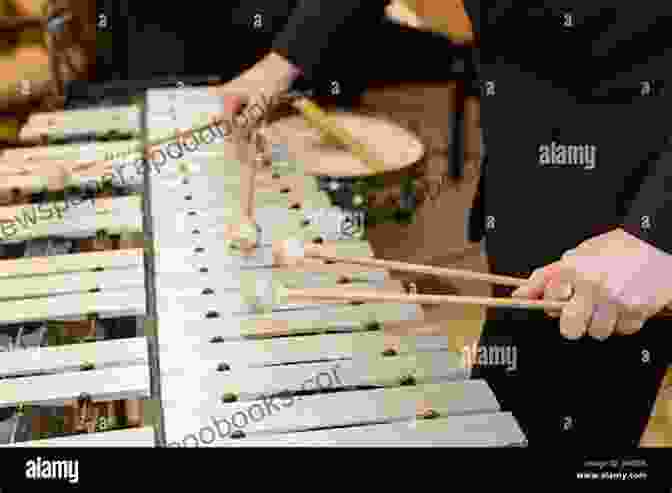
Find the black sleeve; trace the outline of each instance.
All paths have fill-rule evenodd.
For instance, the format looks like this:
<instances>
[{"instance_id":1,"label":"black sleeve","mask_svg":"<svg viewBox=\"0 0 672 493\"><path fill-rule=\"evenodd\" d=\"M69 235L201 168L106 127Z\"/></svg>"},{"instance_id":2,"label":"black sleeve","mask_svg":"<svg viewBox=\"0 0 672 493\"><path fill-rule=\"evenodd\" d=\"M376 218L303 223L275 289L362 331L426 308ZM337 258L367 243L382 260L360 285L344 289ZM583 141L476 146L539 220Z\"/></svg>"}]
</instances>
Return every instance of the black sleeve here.
<instances>
[{"instance_id":1,"label":"black sleeve","mask_svg":"<svg viewBox=\"0 0 672 493\"><path fill-rule=\"evenodd\" d=\"M321 57L326 55L328 46L339 34L343 33L365 13L369 13L376 8L382 16L387 0L299 0L286 26L276 39L273 45L273 50L287 59L301 70L309 79L319 64Z\"/></svg>"},{"instance_id":2,"label":"black sleeve","mask_svg":"<svg viewBox=\"0 0 672 493\"><path fill-rule=\"evenodd\" d=\"M672 253L672 231L669 226L672 215L672 151L667 150L653 164L651 171L645 179L630 207L623 225L624 230L642 240L667 253Z\"/></svg>"}]
</instances>

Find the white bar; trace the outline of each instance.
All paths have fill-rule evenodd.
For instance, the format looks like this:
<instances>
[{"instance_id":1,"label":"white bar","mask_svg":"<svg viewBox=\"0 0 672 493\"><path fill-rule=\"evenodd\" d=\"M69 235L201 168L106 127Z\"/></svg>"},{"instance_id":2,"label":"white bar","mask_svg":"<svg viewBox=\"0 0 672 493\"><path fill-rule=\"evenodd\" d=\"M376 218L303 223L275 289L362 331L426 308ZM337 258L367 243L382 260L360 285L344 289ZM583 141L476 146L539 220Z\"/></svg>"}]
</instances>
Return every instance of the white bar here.
<instances>
[{"instance_id":1,"label":"white bar","mask_svg":"<svg viewBox=\"0 0 672 493\"><path fill-rule=\"evenodd\" d=\"M89 394L93 401L103 401L133 399L141 399L149 396L149 374L147 365L136 365L136 366L85 371L69 373L16 378L0 381L0 408L15 406L20 403L28 405L62 405L67 401L76 399L83 393Z\"/></svg>"},{"instance_id":2,"label":"white bar","mask_svg":"<svg viewBox=\"0 0 672 493\"><path fill-rule=\"evenodd\" d=\"M39 137L68 137L83 134L95 133L101 135L115 130L125 133L139 133L139 109L134 106L126 106L122 107L84 109L34 114L20 132L20 140L27 140Z\"/></svg>"},{"instance_id":3,"label":"white bar","mask_svg":"<svg viewBox=\"0 0 672 493\"><path fill-rule=\"evenodd\" d=\"M201 359L199 354L183 352L182 367L178 366L181 359L177 353L168 354L162 361L164 372L163 384L179 385L188 383L198 389L201 395L217 397L227 393L235 394L240 401L250 401L285 391L310 391L360 386L400 387L408 376L413 376L417 385L447 381L466 380L467 372L459 354L445 351L390 357L379 355L329 363L311 363L259 368L235 367L228 371L217 371L218 362L207 359Z\"/></svg>"},{"instance_id":4,"label":"white bar","mask_svg":"<svg viewBox=\"0 0 672 493\"><path fill-rule=\"evenodd\" d=\"M75 206L71 204L66 210L56 213L56 209L51 210L52 214L49 219L44 220L21 217L22 223L15 223L16 232L12 233L5 232L5 239L0 238L2 243L21 241L52 236L60 236L68 238L80 238L94 235L98 231L103 230L112 234L123 232L137 232L142 231L142 218L140 204L140 198L136 196L131 196L112 199L106 203L104 209L93 208L91 199ZM41 206L48 208L56 205L52 203Z\"/></svg>"},{"instance_id":5,"label":"white bar","mask_svg":"<svg viewBox=\"0 0 672 493\"><path fill-rule=\"evenodd\" d=\"M485 414L458 416L427 420L420 420L403 423L396 423L314 431L286 434L276 434L268 436L252 436L236 440L216 441L211 446L201 441L201 446L264 447L295 447L300 446L325 447L503 447L523 445L525 438L511 413L497 412Z\"/></svg>"},{"instance_id":6,"label":"white bar","mask_svg":"<svg viewBox=\"0 0 672 493\"><path fill-rule=\"evenodd\" d=\"M136 268L110 270L101 272L84 272L20 278L0 279L0 301L40 296L79 293L84 293L96 289L107 291L131 288L144 288L144 274L143 268ZM206 286L217 292L226 291L240 291L251 284L251 276L307 287L318 287L337 286L338 281L342 276L336 273L320 273L271 270L267 271L232 271L226 275L202 274L168 273L163 271L156 276L156 288L185 293L191 291L198 297ZM365 272L353 274L357 287L382 287L390 282L385 280L381 271L369 273Z\"/></svg>"},{"instance_id":7,"label":"white bar","mask_svg":"<svg viewBox=\"0 0 672 493\"><path fill-rule=\"evenodd\" d=\"M122 292L111 291L89 294L72 294L53 297L23 300L7 301L0 303L0 323L15 323L39 321L96 314L103 318L109 318L127 316L145 316L145 289L130 289Z\"/></svg>"},{"instance_id":8,"label":"white bar","mask_svg":"<svg viewBox=\"0 0 672 493\"><path fill-rule=\"evenodd\" d=\"M142 268L136 268L113 270L98 272L84 272L25 278L16 278L0 280L0 303L6 299L14 299L50 295L68 294L86 292L95 289L108 290L128 288L144 288L144 273Z\"/></svg>"},{"instance_id":9,"label":"white bar","mask_svg":"<svg viewBox=\"0 0 672 493\"><path fill-rule=\"evenodd\" d=\"M47 439L22 442L9 445L0 445L0 447L18 447L22 448L31 447L144 447L155 447L155 437L153 428L149 427L137 428L85 434Z\"/></svg>"},{"instance_id":10,"label":"white bar","mask_svg":"<svg viewBox=\"0 0 672 493\"><path fill-rule=\"evenodd\" d=\"M365 304L357 306L345 305L316 305L301 309L278 311L261 314L227 314L219 311L219 317L208 318L198 313L187 321L185 316L176 315L174 311L159 312L159 331L162 342L171 347L180 341L184 344L203 345L215 337L228 341L243 339L265 339L292 336L305 336L315 334L361 332L372 330L371 323L376 322L383 324L381 333L385 333L385 322L416 321L420 325L424 322L421 308L416 305L391 304ZM200 309L206 310L207 306Z\"/></svg>"},{"instance_id":11,"label":"white bar","mask_svg":"<svg viewBox=\"0 0 672 493\"><path fill-rule=\"evenodd\" d=\"M247 434L289 432L321 427L329 427L413 420L418 414L430 409L436 411L441 416L494 413L500 411L496 398L485 382L477 380L417 386L355 391L313 395L302 397L266 399L253 408L251 402L238 402L230 404L221 404L221 395L204 395L186 379L182 381L169 380L163 384L163 400L165 415L165 426L168 443L182 442L185 436L198 433L204 427L213 425L213 419L235 419L233 414L252 412L256 422L248 418L243 430ZM239 423L243 424L243 418L239 417Z\"/></svg>"},{"instance_id":12,"label":"white bar","mask_svg":"<svg viewBox=\"0 0 672 493\"><path fill-rule=\"evenodd\" d=\"M115 366L128 366L140 364L147 364L147 343L145 337L112 340L61 346L29 348L22 350L0 353L0 376L5 377L9 376L13 377L38 373L59 373L79 370L84 363L93 363L97 369Z\"/></svg>"},{"instance_id":13,"label":"white bar","mask_svg":"<svg viewBox=\"0 0 672 493\"><path fill-rule=\"evenodd\" d=\"M408 355L425 351L449 350L449 341L447 337L424 338L404 336L394 337L376 332L333 334L246 341L230 341L219 343L212 343L197 334L193 334L191 339L183 333L174 335L160 326L159 345L163 360L162 367L168 372L179 371L175 374L179 375L181 370L180 362L191 359L184 352L197 355L205 364L209 363L213 369L220 363L226 363L234 370L250 367L257 367L321 361L337 361L347 359L379 356L386 350L393 349L400 355Z\"/></svg>"},{"instance_id":14,"label":"white bar","mask_svg":"<svg viewBox=\"0 0 672 493\"><path fill-rule=\"evenodd\" d=\"M124 249L112 251L92 252L44 257L21 258L12 260L0 260L0 279L22 277L34 275L61 274L72 272L82 272L97 269L121 269L143 266L143 253L141 249Z\"/></svg>"},{"instance_id":15,"label":"white bar","mask_svg":"<svg viewBox=\"0 0 672 493\"><path fill-rule=\"evenodd\" d=\"M78 159L89 159L94 160L103 159L109 154L116 154L125 152L135 148L135 146L140 145L140 140L128 140L130 141L81 143L61 145L38 146L25 148L5 149L0 156L0 161L10 164L21 165L26 165L27 168L32 169L39 166L41 161L61 160L69 158Z\"/></svg>"}]
</instances>

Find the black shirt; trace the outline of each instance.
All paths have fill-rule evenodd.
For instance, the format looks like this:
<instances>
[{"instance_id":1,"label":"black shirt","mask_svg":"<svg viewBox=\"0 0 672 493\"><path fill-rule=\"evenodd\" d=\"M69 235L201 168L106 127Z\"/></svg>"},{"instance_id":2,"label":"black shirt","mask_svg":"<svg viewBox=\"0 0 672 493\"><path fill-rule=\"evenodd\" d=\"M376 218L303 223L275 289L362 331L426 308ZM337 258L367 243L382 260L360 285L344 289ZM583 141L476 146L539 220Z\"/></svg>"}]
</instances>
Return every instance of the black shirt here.
<instances>
[{"instance_id":1,"label":"black shirt","mask_svg":"<svg viewBox=\"0 0 672 493\"><path fill-rule=\"evenodd\" d=\"M630 233L672 254L672 234L667 225L672 213L672 202L667 191L672 188L671 156L664 151L670 134L669 111L672 85L669 81L671 45L668 34L672 25L672 4L655 2L627 2L616 6L612 2L544 1L545 7L532 6L535 2L500 0L491 8L482 8L478 1L466 0L465 4L480 42L480 72L483 89L481 116L488 158L484 188L484 208L487 251L494 272L527 276L533 269L557 260L562 253L586 239L622 225ZM556 156L548 160L547 150ZM589 151L595 151L592 165Z\"/></svg>"},{"instance_id":2,"label":"black shirt","mask_svg":"<svg viewBox=\"0 0 672 493\"><path fill-rule=\"evenodd\" d=\"M384 18L384 6L389 0L373 0L365 2L327 2L308 0L246 0L210 1L192 5L187 3L175 8L150 0L143 2L102 0L100 10L113 13L108 30L112 38L112 49L99 51L115 51L106 60L102 56L98 80L102 82L113 78L138 80L185 75L217 75L228 81L256 63L273 48L303 67L305 81L329 87L332 81L338 79L342 86L367 63L379 48L378 41L370 35Z\"/></svg>"}]
</instances>

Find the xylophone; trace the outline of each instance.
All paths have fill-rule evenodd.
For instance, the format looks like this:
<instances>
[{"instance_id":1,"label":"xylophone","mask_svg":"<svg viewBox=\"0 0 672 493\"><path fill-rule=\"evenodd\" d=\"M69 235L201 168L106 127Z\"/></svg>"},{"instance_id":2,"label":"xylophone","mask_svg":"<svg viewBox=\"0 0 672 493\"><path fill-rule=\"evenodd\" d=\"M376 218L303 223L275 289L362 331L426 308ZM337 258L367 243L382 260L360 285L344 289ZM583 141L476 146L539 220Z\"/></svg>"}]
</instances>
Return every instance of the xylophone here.
<instances>
[{"instance_id":1,"label":"xylophone","mask_svg":"<svg viewBox=\"0 0 672 493\"><path fill-rule=\"evenodd\" d=\"M1 296L3 301L17 301L24 296L14 296L7 290L23 277L29 276L33 283L51 282L50 294L75 293L80 289L69 290L67 283L60 285L67 276L87 267L75 268L72 263L81 257L95 259L97 255L123 253L142 246L141 225L138 196L115 197L120 191L125 195L132 191L133 186L113 187L107 181L87 190L66 183L54 159L62 155L62 162L72 166L87 156L89 147L73 142L110 137L104 131L82 136L73 123L61 122L62 135L56 137L51 130L39 137L44 147L25 147L8 150L0 156L3 205L0 210L0 251L4 253L3 270L0 280L6 289ZM19 355L19 349L30 348L35 359L45 347L80 344L83 351L94 341L125 338L137 335L140 320L133 316L86 316L80 306L63 309L72 311L72 316L58 317L47 309L45 319L32 317L42 311L30 304L23 314L16 314L14 304L6 304L7 310L0 323L0 350L13 350L11 356L30 357L30 353ZM141 421L140 403L135 400L112 400L88 405L86 401L69 400L46 406L47 401L31 406L27 404L0 410L0 443L59 435L84 429L113 429L119 426L136 424ZM49 118L67 116L82 123L97 110L86 114L70 112L39 114L25 129L32 127L45 115ZM38 368L35 372L29 371L18 373L25 376L52 371ZM41 274L37 265L55 265L54 270L48 269ZM38 301L42 295L30 295L30 287L24 295ZM88 419L80 421L80 412L87 408ZM24 132L20 138L25 142L33 142ZM9 377L14 370L9 368L0 378ZM103 260L97 270L110 263ZM50 176L54 165L59 171ZM64 276L43 275L50 272ZM127 211L133 212L126 217L122 216ZM86 274L79 280L86 282ZM57 144L72 141L70 145Z\"/></svg>"},{"instance_id":2,"label":"xylophone","mask_svg":"<svg viewBox=\"0 0 672 493\"><path fill-rule=\"evenodd\" d=\"M132 165L111 177L112 187L125 188L127 196L107 196L82 207L45 203L65 211L11 237L14 242L54 236L85 237L143 232L143 247L7 260L0 263L0 324L56 321L71 317L107 320L122 317L145 317L144 334L126 338L14 350L0 354L0 408L54 405L77 400L83 423L91 420L88 410L99 402L144 399L142 422L113 431L87 426L84 433L12 443L16 446L292 446L296 445L477 446L518 446L526 441L511 414L503 412L485 381L471 380L463 356L448 350L448 339L423 320L422 306L403 301L404 289L386 269L306 257L288 267L277 264L276 242L289 238L316 246L337 259L372 257L370 245L356 233L362 227L332 204L313 177L307 176L301 158L265 144L243 139L207 138L203 131L199 145L182 136L171 147L195 149L159 164L150 156L141 176ZM141 143L201 124L222 111L220 101L200 89L148 90L144 109L94 110L36 118L23 130L26 137L75 134L90 125L98 136L123 128L111 115L139 114L138 126L129 130ZM83 151L98 159L107 153L121 153L139 144L135 141L19 149L0 155L1 169L10 190L73 190L85 183L104 183L100 170L77 166ZM339 292L389 293L401 301L351 303L340 299L279 300L262 291L271 281L294 289L337 288ZM243 252L231 231L243 221L246 189L241 189L241 169L256 162L264 163L255 169L253 215L256 224L255 249ZM16 215L16 206L0 211L5 217ZM105 187L94 190L98 198Z\"/></svg>"}]
</instances>

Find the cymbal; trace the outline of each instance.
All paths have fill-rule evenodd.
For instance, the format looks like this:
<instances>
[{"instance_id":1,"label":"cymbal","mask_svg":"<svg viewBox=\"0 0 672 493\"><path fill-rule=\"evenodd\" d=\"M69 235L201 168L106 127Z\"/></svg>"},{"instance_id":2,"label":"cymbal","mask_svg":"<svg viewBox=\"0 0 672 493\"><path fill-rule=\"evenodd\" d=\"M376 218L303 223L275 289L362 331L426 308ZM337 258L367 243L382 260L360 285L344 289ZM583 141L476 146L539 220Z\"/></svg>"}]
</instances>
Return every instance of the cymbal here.
<instances>
[{"instance_id":1,"label":"cymbal","mask_svg":"<svg viewBox=\"0 0 672 493\"><path fill-rule=\"evenodd\" d=\"M285 143L296 160L301 162L306 174L315 176L356 177L370 176L376 174L363 162L333 140L325 138L300 115L294 115L279 120L271 124L267 129L270 139ZM344 111L329 112L329 117L352 134L354 138L361 142L384 163L383 173L402 170L420 161L425 153L424 145L417 136L395 123L381 118L366 116Z\"/></svg>"}]
</instances>

